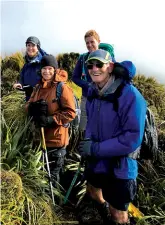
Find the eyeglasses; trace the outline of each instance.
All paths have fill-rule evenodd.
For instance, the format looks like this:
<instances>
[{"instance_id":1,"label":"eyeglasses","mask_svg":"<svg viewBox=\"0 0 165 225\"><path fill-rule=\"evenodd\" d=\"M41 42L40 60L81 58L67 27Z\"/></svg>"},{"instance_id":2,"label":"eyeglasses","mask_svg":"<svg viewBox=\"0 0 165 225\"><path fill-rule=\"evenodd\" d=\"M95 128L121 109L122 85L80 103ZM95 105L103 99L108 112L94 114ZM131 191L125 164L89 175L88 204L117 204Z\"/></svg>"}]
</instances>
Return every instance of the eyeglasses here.
<instances>
[{"instance_id":1,"label":"eyeglasses","mask_svg":"<svg viewBox=\"0 0 165 225\"><path fill-rule=\"evenodd\" d=\"M103 63L99 62L101 63L91 64L87 64L87 69L93 69L93 66L96 66L98 68L102 68L104 65L104 63Z\"/></svg>"}]
</instances>

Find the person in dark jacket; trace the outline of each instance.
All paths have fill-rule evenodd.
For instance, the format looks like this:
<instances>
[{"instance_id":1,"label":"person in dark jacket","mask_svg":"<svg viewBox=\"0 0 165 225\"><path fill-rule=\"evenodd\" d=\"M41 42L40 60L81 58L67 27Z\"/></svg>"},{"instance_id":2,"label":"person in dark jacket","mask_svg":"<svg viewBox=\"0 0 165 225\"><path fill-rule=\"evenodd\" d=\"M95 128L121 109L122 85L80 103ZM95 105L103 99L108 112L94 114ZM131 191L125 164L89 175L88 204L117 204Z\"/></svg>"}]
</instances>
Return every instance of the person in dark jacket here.
<instances>
[{"instance_id":1,"label":"person in dark jacket","mask_svg":"<svg viewBox=\"0 0 165 225\"><path fill-rule=\"evenodd\" d=\"M38 38L34 36L31 36L27 38L26 43L26 48L25 63L21 71L20 78L19 82L14 84L13 86L14 90L15 88L24 89L25 91L26 97L26 101L28 101L30 97L33 90L33 87L37 84L40 79L38 72L40 69L40 63L43 56L47 54L46 53L42 48L41 50L41 45L39 40Z\"/></svg>"},{"instance_id":2,"label":"person in dark jacket","mask_svg":"<svg viewBox=\"0 0 165 225\"><path fill-rule=\"evenodd\" d=\"M80 123L79 127L81 132L83 132L85 131L86 123L86 111L85 107L87 94L89 85L91 81L88 71L85 65L85 61L87 60L89 53L98 49L98 46L100 42L100 38L98 34L95 30L90 30L86 32L84 38L88 52L81 55L80 56L73 72L72 81L77 85L82 88L81 106L80 104L81 112Z\"/></svg>"},{"instance_id":3,"label":"person in dark jacket","mask_svg":"<svg viewBox=\"0 0 165 225\"><path fill-rule=\"evenodd\" d=\"M72 81L77 85L82 88L81 107L80 129L80 130L83 134L84 133L86 125L86 111L85 107L88 90L89 85L91 82L92 81L85 64L85 62L91 52L97 50L98 48L102 48L108 50L114 57L114 50L112 45L104 43L100 43L100 38L98 34L95 30L90 30L86 32L84 38L88 52L80 55L79 59L78 59L77 63L73 72Z\"/></svg>"},{"instance_id":4,"label":"person in dark jacket","mask_svg":"<svg viewBox=\"0 0 165 225\"><path fill-rule=\"evenodd\" d=\"M92 80L93 81L88 91L87 104L86 103L87 116L86 139L80 142L79 150L81 157L85 159L87 163L85 171L85 176L87 180L87 193L91 195L93 198L98 201L98 208L103 209L104 207L110 211L109 215L103 218L105 224L110 225L125 224L129 224L128 215L128 209L129 203L133 200L136 193L136 180L138 173L138 167L136 157L141 145L144 131L146 110L146 101L137 89L129 82L136 73L131 64L130 69L125 69L125 77L115 75L114 71L115 67L109 52L99 49L89 54L86 64L87 67ZM90 185L99 190L99 198L95 199L95 198L90 191ZM129 67L129 61L126 61L121 64ZM103 212L101 216L105 216Z\"/></svg>"},{"instance_id":5,"label":"person in dark jacket","mask_svg":"<svg viewBox=\"0 0 165 225\"><path fill-rule=\"evenodd\" d=\"M70 122L75 118L75 106L73 92L72 90L66 83L68 76L67 72L64 70L58 69L58 64L54 56L50 55L45 55L42 59L40 64L41 68L41 74L39 83L35 87L28 102L26 104L26 109L29 113L29 116L32 117L37 129L38 128L44 127L44 132L47 150L48 152L48 158L50 165L50 173L51 171L53 185L56 186L56 182L60 182L60 174L64 164L64 157L66 153L66 147L69 143L68 124ZM60 102L60 106L56 96L56 89L59 82L63 82L61 95Z\"/></svg>"}]
</instances>

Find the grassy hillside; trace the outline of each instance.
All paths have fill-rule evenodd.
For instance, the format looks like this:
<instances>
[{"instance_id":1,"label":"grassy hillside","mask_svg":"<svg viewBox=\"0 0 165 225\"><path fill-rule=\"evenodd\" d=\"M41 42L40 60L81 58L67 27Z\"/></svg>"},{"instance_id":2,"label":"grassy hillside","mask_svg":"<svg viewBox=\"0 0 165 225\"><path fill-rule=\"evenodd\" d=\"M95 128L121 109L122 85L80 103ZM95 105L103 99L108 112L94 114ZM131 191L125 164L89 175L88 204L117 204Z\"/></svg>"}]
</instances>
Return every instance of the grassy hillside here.
<instances>
[{"instance_id":1,"label":"grassy hillside","mask_svg":"<svg viewBox=\"0 0 165 225\"><path fill-rule=\"evenodd\" d=\"M33 128L27 118L24 109L24 95L17 91L12 91L12 84L18 77L22 66L23 58L20 54L5 58L2 62L2 87L3 91L2 102L1 129L1 138L2 142L1 151L1 203L1 223L5 225L14 225L18 224L25 225L47 225L60 224L59 220L68 220L67 223L74 224L70 215L65 216L60 214L64 209L61 203L66 192L62 187L54 190L56 202L56 207L52 206L52 201L48 194L49 192L49 184L45 170L43 170L43 164L41 160L42 151L41 150L41 145L34 147L33 138ZM159 147L160 153L158 161L154 162L148 161L139 162L140 169L138 179L138 194L133 204L138 207L145 215L144 219L137 221L137 224L146 225L165 225L165 126L159 126ZM156 118L157 126L161 124L165 119L165 86L156 81L153 77L147 78L143 75L139 75L134 78L134 83L146 99ZM70 144L68 151L72 153L72 160L67 160L65 171L69 168L72 172L78 168L79 157L75 148L71 150L72 146ZM81 100L81 89L72 82L68 80L68 85L72 88L76 96ZM83 193L83 186L77 188L77 192ZM71 179L67 182L71 183ZM80 199L78 195L77 201ZM73 210L75 205L72 205Z\"/></svg>"}]
</instances>

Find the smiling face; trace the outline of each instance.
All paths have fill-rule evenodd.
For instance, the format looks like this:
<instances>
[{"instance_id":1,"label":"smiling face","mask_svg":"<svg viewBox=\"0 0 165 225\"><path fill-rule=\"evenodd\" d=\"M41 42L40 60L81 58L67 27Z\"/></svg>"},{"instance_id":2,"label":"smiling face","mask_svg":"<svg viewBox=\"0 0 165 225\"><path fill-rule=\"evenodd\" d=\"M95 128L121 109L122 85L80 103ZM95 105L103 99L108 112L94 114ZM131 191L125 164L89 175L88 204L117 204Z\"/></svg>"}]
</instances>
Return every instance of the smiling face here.
<instances>
[{"instance_id":1,"label":"smiling face","mask_svg":"<svg viewBox=\"0 0 165 225\"><path fill-rule=\"evenodd\" d=\"M55 68L51 66L46 66L41 69L41 74L44 80L47 81L52 81L54 77L55 72Z\"/></svg>"},{"instance_id":2,"label":"smiling face","mask_svg":"<svg viewBox=\"0 0 165 225\"><path fill-rule=\"evenodd\" d=\"M95 36L88 36L90 37L86 37L85 40L86 46L88 50L90 53L98 49L98 46L100 42L101 41L97 41L94 37Z\"/></svg>"},{"instance_id":3,"label":"smiling face","mask_svg":"<svg viewBox=\"0 0 165 225\"><path fill-rule=\"evenodd\" d=\"M37 55L38 51L37 45L34 44L29 42L29 43L26 44L26 52L29 57L33 57Z\"/></svg>"},{"instance_id":4,"label":"smiling face","mask_svg":"<svg viewBox=\"0 0 165 225\"><path fill-rule=\"evenodd\" d=\"M105 64L103 63L98 60L92 60L87 63L87 65L88 71L90 75L93 82L95 83L101 88L106 84L109 79L110 75L110 74L112 71L113 67L112 65L114 64L108 63Z\"/></svg>"}]
</instances>

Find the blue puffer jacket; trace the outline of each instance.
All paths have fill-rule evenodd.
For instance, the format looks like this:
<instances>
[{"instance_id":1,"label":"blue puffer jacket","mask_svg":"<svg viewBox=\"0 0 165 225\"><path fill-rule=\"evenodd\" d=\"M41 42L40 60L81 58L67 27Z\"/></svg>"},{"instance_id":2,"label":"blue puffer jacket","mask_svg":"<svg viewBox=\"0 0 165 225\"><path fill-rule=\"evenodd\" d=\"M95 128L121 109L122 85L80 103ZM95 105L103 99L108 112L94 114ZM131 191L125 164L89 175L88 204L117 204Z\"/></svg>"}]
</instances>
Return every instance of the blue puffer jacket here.
<instances>
[{"instance_id":1,"label":"blue puffer jacket","mask_svg":"<svg viewBox=\"0 0 165 225\"><path fill-rule=\"evenodd\" d=\"M89 53L90 52L86 53L85 53L81 55L80 56L75 67L72 77L72 81L77 85L82 88L82 95L85 97L87 97L89 85L91 82L92 81L87 69L85 65L85 61L87 60Z\"/></svg>"},{"instance_id":2,"label":"blue puffer jacket","mask_svg":"<svg viewBox=\"0 0 165 225\"><path fill-rule=\"evenodd\" d=\"M141 144L143 136L145 122L146 106L146 101L137 89L133 85L129 84L125 84L123 88L120 96L118 99L118 109L116 112L114 109L113 99L117 89L123 81L120 79L116 79L112 85L105 91L104 95L100 98L96 87L92 86L89 88L87 104L86 106L87 110L87 115L88 121L86 131L86 138L89 138L93 141L92 146L92 150L96 158L89 162L88 168L91 172L96 173L108 173L117 178L124 179L136 179L138 172L137 160L127 157L128 154L134 152Z\"/></svg>"},{"instance_id":3,"label":"blue puffer jacket","mask_svg":"<svg viewBox=\"0 0 165 225\"><path fill-rule=\"evenodd\" d=\"M40 69L40 63L43 56L47 54L44 50L40 49L39 53L38 54L35 58L31 59L29 59L26 55L25 58L25 63L21 71L20 77L20 81L19 81L22 85L23 86L29 85L33 87L36 85L41 78L38 72ZM26 95L26 102L31 97Z\"/></svg>"}]
</instances>

